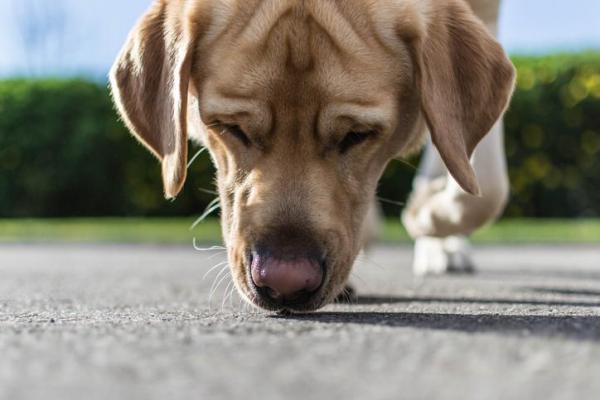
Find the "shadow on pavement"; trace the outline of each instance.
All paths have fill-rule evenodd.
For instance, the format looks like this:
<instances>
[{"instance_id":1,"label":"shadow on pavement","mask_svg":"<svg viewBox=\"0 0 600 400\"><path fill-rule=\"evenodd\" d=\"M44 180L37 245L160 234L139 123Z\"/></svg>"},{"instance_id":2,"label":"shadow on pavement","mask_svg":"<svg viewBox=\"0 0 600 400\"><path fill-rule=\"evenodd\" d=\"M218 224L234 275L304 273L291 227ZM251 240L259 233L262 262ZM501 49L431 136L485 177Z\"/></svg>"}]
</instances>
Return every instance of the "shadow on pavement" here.
<instances>
[{"instance_id":1,"label":"shadow on pavement","mask_svg":"<svg viewBox=\"0 0 600 400\"><path fill-rule=\"evenodd\" d=\"M499 279L514 278L518 279L529 278L553 278L575 280L584 280L589 281L596 280L600 280L600 272L585 270L578 270L561 268L557 267L558 268L547 268L536 270L531 269L510 270L486 269L483 271L479 271L476 275L477 279Z\"/></svg>"},{"instance_id":2,"label":"shadow on pavement","mask_svg":"<svg viewBox=\"0 0 600 400\"><path fill-rule=\"evenodd\" d=\"M569 288L553 288L535 287L530 288L525 289L538 293L547 294L554 294L571 296L594 297L598 297L600 300L600 290L579 289Z\"/></svg>"},{"instance_id":3,"label":"shadow on pavement","mask_svg":"<svg viewBox=\"0 0 600 400\"><path fill-rule=\"evenodd\" d=\"M471 333L490 333L513 334L521 336L540 336L547 337L558 336L572 339L594 341L600 341L600 317L588 316L551 316L529 315L473 315L434 313L375 312L325 312L308 315L279 316L273 318L280 318L321 323L342 324L355 324L448 331L453 331Z\"/></svg>"},{"instance_id":4,"label":"shadow on pavement","mask_svg":"<svg viewBox=\"0 0 600 400\"><path fill-rule=\"evenodd\" d=\"M372 305L391 304L414 303L437 303L460 304L497 304L520 305L558 306L581 307L600 307L600 299L593 301L582 301L554 300L550 299L546 300L520 299L492 298L433 297L400 297L394 296L390 297L382 296L359 296L345 303L352 305Z\"/></svg>"}]
</instances>

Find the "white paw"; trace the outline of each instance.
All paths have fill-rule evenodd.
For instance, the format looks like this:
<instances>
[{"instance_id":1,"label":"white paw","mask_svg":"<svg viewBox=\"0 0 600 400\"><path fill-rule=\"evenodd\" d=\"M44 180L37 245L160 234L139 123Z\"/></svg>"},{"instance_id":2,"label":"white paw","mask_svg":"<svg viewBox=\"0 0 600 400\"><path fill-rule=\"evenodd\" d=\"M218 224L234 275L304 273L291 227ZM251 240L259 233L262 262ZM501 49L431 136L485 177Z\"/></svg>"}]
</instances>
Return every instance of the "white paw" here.
<instances>
[{"instance_id":1,"label":"white paw","mask_svg":"<svg viewBox=\"0 0 600 400\"><path fill-rule=\"evenodd\" d=\"M472 249L469 241L466 237L460 236L452 236L444 239L444 249L448 257L448 265L447 272L452 273L471 273L475 272L475 266L472 257Z\"/></svg>"},{"instance_id":2,"label":"white paw","mask_svg":"<svg viewBox=\"0 0 600 400\"><path fill-rule=\"evenodd\" d=\"M444 243L443 239L428 237L422 237L416 240L413 267L413 271L416 276L420 276L441 274L446 273L449 261L446 253L444 250Z\"/></svg>"},{"instance_id":3,"label":"white paw","mask_svg":"<svg viewBox=\"0 0 600 400\"><path fill-rule=\"evenodd\" d=\"M413 271L416 276L437 275L448 273L470 273L474 272L474 265L471 256L471 248L467 239L463 237L435 238L433 237L422 237L416 240L413 267Z\"/></svg>"}]
</instances>

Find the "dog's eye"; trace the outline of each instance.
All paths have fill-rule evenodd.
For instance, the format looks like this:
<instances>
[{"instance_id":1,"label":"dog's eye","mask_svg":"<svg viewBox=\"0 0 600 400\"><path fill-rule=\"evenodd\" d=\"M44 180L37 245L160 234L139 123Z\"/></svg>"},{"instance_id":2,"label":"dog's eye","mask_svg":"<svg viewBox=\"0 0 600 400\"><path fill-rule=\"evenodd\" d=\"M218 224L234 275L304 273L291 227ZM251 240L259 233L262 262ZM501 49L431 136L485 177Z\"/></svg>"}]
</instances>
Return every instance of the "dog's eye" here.
<instances>
[{"instance_id":1,"label":"dog's eye","mask_svg":"<svg viewBox=\"0 0 600 400\"><path fill-rule=\"evenodd\" d=\"M224 126L225 130L225 133L227 133L231 135L241 142L247 147L250 147L252 143L251 141L244 131L237 125L226 125Z\"/></svg>"},{"instance_id":2,"label":"dog's eye","mask_svg":"<svg viewBox=\"0 0 600 400\"><path fill-rule=\"evenodd\" d=\"M348 133L345 137L339 144L339 148L341 155L347 152L353 147L361 144L369 139L374 136L374 132L370 131L360 132L353 131Z\"/></svg>"}]
</instances>

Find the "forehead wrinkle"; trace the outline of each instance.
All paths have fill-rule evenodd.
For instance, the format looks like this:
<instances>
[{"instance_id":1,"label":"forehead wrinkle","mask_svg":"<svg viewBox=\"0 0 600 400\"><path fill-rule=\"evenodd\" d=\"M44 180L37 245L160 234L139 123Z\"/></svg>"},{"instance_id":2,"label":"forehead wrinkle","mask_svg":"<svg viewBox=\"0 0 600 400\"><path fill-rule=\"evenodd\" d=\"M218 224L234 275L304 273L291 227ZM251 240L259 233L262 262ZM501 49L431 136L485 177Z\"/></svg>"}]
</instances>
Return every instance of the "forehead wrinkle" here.
<instances>
[{"instance_id":1,"label":"forehead wrinkle","mask_svg":"<svg viewBox=\"0 0 600 400\"><path fill-rule=\"evenodd\" d=\"M202 46L206 46L215 42L230 29L233 22L233 16L235 13L235 7L234 2L230 0L231 1L223 1L211 2L210 15L210 19L211 21L210 26L206 31L204 36L201 41ZM199 9L198 4L203 4L204 2L200 1L195 3L196 7L191 8L195 10L192 15L199 15Z\"/></svg>"},{"instance_id":2,"label":"forehead wrinkle","mask_svg":"<svg viewBox=\"0 0 600 400\"><path fill-rule=\"evenodd\" d=\"M262 0L260 5L252 15L245 28L240 32L239 36L242 40L242 46L253 46L260 45L266 41L270 35L270 33L284 15L289 12L293 5L293 2L280 0Z\"/></svg>"},{"instance_id":3,"label":"forehead wrinkle","mask_svg":"<svg viewBox=\"0 0 600 400\"><path fill-rule=\"evenodd\" d=\"M262 0L257 7L246 11L244 27L236 34L242 47L250 48L263 47L279 23L291 16L292 32L301 26L311 32L310 24L317 25L336 47L344 53L349 54L364 53L368 52L368 45L351 22L341 11L336 1L308 0ZM295 35L294 41L306 39ZM255 5L248 2L244 9ZM230 16L235 19L235 15Z\"/></svg>"},{"instance_id":4,"label":"forehead wrinkle","mask_svg":"<svg viewBox=\"0 0 600 400\"><path fill-rule=\"evenodd\" d=\"M286 64L296 71L302 71L311 70L314 66L313 52L310 47L314 35L312 25L303 10L296 8L290 24L290 28L286 34L286 43L288 54Z\"/></svg>"},{"instance_id":5,"label":"forehead wrinkle","mask_svg":"<svg viewBox=\"0 0 600 400\"><path fill-rule=\"evenodd\" d=\"M315 21L337 46L340 49L349 54L354 54L357 52L368 52L368 46L362 39L354 27L343 15L338 9L335 2L316 0L310 0L309 3L311 6L311 14Z\"/></svg>"}]
</instances>

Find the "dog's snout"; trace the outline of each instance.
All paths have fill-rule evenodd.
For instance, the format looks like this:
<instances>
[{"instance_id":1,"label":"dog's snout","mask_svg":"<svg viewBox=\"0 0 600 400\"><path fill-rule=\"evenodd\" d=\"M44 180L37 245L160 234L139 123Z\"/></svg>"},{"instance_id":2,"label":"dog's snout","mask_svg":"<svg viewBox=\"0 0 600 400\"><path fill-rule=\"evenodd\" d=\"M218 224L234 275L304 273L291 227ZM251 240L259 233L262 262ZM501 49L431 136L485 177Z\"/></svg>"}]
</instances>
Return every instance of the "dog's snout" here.
<instances>
[{"instance_id":1,"label":"dog's snout","mask_svg":"<svg viewBox=\"0 0 600 400\"><path fill-rule=\"evenodd\" d=\"M251 268L251 274L253 283L273 301L277 303L298 302L304 301L312 295L321 285L323 281L323 270L321 265L318 260L305 257L285 259L279 259L266 255L255 254Z\"/></svg>"}]
</instances>

